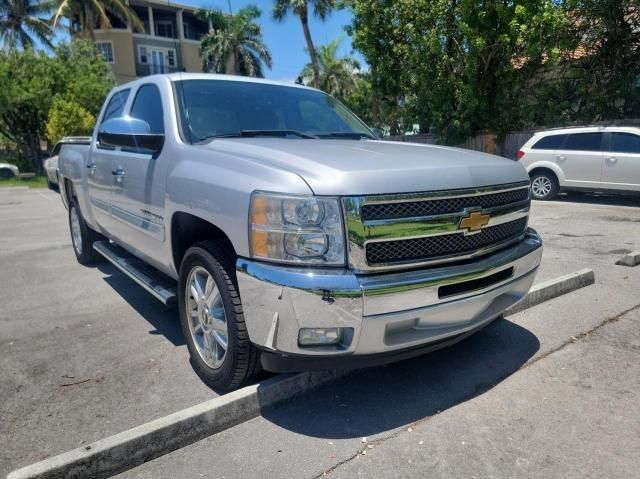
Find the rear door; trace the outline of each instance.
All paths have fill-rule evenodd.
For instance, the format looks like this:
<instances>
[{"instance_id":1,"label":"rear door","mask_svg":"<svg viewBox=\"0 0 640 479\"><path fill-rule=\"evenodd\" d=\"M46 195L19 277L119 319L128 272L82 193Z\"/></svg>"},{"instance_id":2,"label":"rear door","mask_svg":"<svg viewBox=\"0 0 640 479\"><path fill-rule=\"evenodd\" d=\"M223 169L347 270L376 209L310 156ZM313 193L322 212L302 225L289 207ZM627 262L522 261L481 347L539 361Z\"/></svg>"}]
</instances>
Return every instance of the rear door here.
<instances>
[{"instance_id":1,"label":"rear door","mask_svg":"<svg viewBox=\"0 0 640 479\"><path fill-rule=\"evenodd\" d=\"M114 176L112 172L112 159L120 153L113 148L99 145L95 137L91 143L87 171L89 199L94 217L97 223L111 235L113 231L114 223L111 214L111 204L114 185ZM100 120L100 125L109 119L122 117L131 89L116 91L109 100Z\"/></svg>"},{"instance_id":2,"label":"rear door","mask_svg":"<svg viewBox=\"0 0 640 479\"><path fill-rule=\"evenodd\" d=\"M567 186L590 188L597 188L601 187L601 182L603 158L602 146L604 135L602 132L587 132L585 133L576 133L568 134L561 149L556 150L554 161L562 170L566 181Z\"/></svg>"},{"instance_id":3,"label":"rear door","mask_svg":"<svg viewBox=\"0 0 640 479\"><path fill-rule=\"evenodd\" d=\"M607 134L607 139L605 142L605 149L603 169L603 188L611 189L630 190L640 191L640 135L629 132L612 132Z\"/></svg>"},{"instance_id":4,"label":"rear door","mask_svg":"<svg viewBox=\"0 0 640 479\"><path fill-rule=\"evenodd\" d=\"M164 210L164 179L165 169L158 166L166 166L162 160L162 155L166 154L164 150L157 156L146 152L121 149L113 158L112 167L114 175L114 186L112 204L112 214L117 223L115 233L124 243L137 249L149 250L149 239L164 240L163 214ZM155 84L142 84L135 93L128 116L148 122L151 133L164 134L164 116L160 91Z\"/></svg>"}]
</instances>

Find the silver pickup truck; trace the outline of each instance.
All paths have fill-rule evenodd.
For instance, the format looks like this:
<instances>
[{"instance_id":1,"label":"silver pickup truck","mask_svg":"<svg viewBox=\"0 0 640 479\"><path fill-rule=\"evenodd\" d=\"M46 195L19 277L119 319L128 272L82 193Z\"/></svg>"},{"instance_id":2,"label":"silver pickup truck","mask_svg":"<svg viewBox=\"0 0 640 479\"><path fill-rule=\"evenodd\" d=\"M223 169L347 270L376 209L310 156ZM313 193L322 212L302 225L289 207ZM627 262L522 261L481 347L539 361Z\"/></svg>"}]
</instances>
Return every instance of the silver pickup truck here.
<instances>
[{"instance_id":1,"label":"silver pickup truck","mask_svg":"<svg viewBox=\"0 0 640 479\"><path fill-rule=\"evenodd\" d=\"M495 319L525 295L531 286L542 256L541 238L527 226L530 206L529 177L517 162L461 149L384 141L339 102L319 91L301 86L239 77L198 74L173 74L147 77L115 88L108 96L89 145L66 143L60 153L61 196L68 209L71 238L78 261L85 265L104 257L167 305L176 302L194 369L213 389L228 390L241 386L260 368L280 372L375 365L417 355L456 343Z\"/></svg>"}]
</instances>

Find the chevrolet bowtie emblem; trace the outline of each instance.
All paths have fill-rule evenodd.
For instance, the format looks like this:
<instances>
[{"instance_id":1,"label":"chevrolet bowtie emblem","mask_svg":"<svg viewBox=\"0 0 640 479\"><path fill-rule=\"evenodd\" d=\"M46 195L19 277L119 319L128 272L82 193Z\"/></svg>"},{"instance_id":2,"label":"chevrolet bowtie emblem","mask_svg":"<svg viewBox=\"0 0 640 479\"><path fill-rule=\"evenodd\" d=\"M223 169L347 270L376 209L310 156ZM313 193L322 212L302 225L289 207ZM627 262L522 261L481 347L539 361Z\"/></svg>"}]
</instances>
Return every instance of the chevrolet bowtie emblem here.
<instances>
[{"instance_id":1,"label":"chevrolet bowtie emblem","mask_svg":"<svg viewBox=\"0 0 640 479\"><path fill-rule=\"evenodd\" d=\"M473 211L468 216L461 218L459 225L459 229L467 230L464 233L467 234L480 231L484 226L488 224L490 218L490 214L484 214L479 211Z\"/></svg>"}]
</instances>

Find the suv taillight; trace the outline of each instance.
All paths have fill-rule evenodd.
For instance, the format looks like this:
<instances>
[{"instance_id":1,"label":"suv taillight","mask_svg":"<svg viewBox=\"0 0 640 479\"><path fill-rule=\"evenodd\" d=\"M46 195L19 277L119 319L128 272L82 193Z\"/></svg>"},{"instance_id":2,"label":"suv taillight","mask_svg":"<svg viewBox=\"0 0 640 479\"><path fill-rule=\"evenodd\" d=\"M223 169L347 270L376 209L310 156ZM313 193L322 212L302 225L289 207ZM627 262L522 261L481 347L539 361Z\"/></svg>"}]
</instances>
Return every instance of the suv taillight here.
<instances>
[{"instance_id":1,"label":"suv taillight","mask_svg":"<svg viewBox=\"0 0 640 479\"><path fill-rule=\"evenodd\" d=\"M525 152L521 150L518 150L517 153L517 160L520 160L525 154Z\"/></svg>"}]
</instances>

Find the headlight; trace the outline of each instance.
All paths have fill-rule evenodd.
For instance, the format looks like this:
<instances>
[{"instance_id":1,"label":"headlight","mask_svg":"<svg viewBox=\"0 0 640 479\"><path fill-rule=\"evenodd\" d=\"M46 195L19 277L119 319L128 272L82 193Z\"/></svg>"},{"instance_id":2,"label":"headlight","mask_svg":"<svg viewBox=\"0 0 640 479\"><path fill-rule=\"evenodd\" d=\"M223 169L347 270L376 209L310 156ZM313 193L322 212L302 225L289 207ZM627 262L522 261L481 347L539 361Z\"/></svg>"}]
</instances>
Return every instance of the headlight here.
<instances>
[{"instance_id":1,"label":"headlight","mask_svg":"<svg viewBox=\"0 0 640 479\"><path fill-rule=\"evenodd\" d=\"M335 198L323 198L308 196L290 196L270 193L254 192L251 199L250 222L250 241L251 251L254 258L291 263L343 265L345 256L343 227L339 201Z\"/></svg>"}]
</instances>

